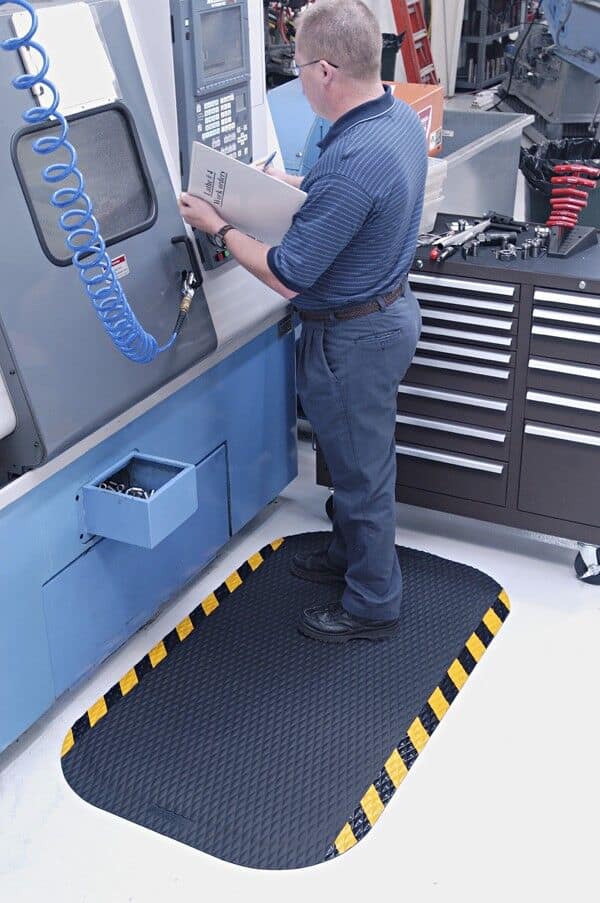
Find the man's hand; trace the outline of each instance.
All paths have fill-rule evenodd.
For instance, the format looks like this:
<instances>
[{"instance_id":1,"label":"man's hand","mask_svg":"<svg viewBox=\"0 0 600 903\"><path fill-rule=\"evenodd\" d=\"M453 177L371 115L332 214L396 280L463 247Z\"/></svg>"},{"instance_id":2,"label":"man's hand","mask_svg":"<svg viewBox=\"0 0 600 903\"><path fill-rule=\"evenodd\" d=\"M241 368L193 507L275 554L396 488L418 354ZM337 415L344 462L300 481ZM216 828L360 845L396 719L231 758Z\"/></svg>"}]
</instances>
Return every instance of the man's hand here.
<instances>
[{"instance_id":1,"label":"man's hand","mask_svg":"<svg viewBox=\"0 0 600 903\"><path fill-rule=\"evenodd\" d=\"M269 165L266 170L263 170L263 165L259 162L250 165L254 168L264 172L271 177L290 185L299 188L303 181L303 177L299 177L287 174L285 171L277 169Z\"/></svg>"},{"instance_id":2,"label":"man's hand","mask_svg":"<svg viewBox=\"0 0 600 903\"><path fill-rule=\"evenodd\" d=\"M184 192L180 196L178 203L180 212L185 222L200 231L213 235L227 223L219 215L212 205L206 201Z\"/></svg>"},{"instance_id":3,"label":"man's hand","mask_svg":"<svg viewBox=\"0 0 600 903\"><path fill-rule=\"evenodd\" d=\"M264 170L262 164L258 163L259 164L252 164L257 170L263 171L268 175L274 178L283 182L287 182L287 175L284 171L277 169L270 165Z\"/></svg>"}]
</instances>

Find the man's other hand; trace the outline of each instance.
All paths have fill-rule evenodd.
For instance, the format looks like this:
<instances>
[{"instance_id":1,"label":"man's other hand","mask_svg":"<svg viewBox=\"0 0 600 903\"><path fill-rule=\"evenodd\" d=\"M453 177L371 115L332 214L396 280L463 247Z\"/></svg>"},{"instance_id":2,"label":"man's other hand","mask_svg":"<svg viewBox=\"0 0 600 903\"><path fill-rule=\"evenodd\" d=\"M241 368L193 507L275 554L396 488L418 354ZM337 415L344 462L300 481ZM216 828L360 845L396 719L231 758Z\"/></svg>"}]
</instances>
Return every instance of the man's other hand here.
<instances>
[{"instance_id":1,"label":"man's other hand","mask_svg":"<svg viewBox=\"0 0 600 903\"><path fill-rule=\"evenodd\" d=\"M212 235L216 233L225 223L211 204L204 200L184 192L180 196L178 203L181 215L185 222L194 228Z\"/></svg>"},{"instance_id":2,"label":"man's other hand","mask_svg":"<svg viewBox=\"0 0 600 903\"><path fill-rule=\"evenodd\" d=\"M288 182L288 177L286 172L275 168L273 166L269 165L266 170L263 169L263 165L259 160L259 162L251 164L252 167L259 170L264 172L271 177L286 183Z\"/></svg>"}]
</instances>

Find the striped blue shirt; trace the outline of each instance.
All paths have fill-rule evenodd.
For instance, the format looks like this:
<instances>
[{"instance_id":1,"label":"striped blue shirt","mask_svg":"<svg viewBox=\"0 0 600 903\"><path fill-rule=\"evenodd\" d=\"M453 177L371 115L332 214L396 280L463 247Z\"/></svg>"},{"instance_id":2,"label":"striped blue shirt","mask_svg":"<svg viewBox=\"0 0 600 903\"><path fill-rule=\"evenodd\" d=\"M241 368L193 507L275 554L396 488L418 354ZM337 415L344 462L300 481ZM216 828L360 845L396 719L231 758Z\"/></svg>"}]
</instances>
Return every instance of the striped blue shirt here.
<instances>
[{"instance_id":1,"label":"striped blue shirt","mask_svg":"<svg viewBox=\"0 0 600 903\"><path fill-rule=\"evenodd\" d=\"M337 308L387 292L397 286L408 272L414 256L422 209L427 169L427 151L423 127L413 108L395 98L388 87L381 97L352 109L334 123L320 144L322 154L301 185L308 197L281 243L268 251L268 265L273 273L285 286L298 293L292 303L302 309Z\"/></svg>"}]
</instances>

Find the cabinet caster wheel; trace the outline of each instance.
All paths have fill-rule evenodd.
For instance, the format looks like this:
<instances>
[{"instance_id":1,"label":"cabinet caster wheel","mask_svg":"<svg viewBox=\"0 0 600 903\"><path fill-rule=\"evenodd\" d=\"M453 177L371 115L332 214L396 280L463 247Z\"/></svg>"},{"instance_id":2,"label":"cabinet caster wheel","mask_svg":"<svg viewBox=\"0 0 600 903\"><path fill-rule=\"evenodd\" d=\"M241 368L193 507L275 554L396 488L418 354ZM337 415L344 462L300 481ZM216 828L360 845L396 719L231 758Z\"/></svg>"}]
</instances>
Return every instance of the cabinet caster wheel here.
<instances>
[{"instance_id":1,"label":"cabinet caster wheel","mask_svg":"<svg viewBox=\"0 0 600 903\"><path fill-rule=\"evenodd\" d=\"M578 552L575 558L574 567L577 576L582 582L594 585L600 585L600 548L591 547L583 552Z\"/></svg>"},{"instance_id":2,"label":"cabinet caster wheel","mask_svg":"<svg viewBox=\"0 0 600 903\"><path fill-rule=\"evenodd\" d=\"M333 521L334 511L334 499L333 494L330 494L326 502L325 506L325 510L327 515L331 521Z\"/></svg>"}]
</instances>

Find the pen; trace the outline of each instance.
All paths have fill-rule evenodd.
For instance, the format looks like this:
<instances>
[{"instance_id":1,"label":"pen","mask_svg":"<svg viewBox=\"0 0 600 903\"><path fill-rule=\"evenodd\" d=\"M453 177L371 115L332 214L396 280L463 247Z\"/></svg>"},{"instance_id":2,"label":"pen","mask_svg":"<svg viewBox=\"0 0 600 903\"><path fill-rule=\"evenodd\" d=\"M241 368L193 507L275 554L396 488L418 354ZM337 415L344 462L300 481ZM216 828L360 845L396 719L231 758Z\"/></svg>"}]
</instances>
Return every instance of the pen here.
<instances>
[{"instance_id":1,"label":"pen","mask_svg":"<svg viewBox=\"0 0 600 903\"><path fill-rule=\"evenodd\" d=\"M264 172L266 172L267 168L273 161L278 151L274 151L268 158L263 165L262 170Z\"/></svg>"}]
</instances>

